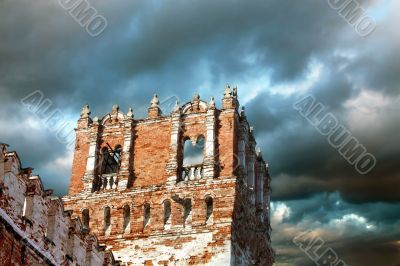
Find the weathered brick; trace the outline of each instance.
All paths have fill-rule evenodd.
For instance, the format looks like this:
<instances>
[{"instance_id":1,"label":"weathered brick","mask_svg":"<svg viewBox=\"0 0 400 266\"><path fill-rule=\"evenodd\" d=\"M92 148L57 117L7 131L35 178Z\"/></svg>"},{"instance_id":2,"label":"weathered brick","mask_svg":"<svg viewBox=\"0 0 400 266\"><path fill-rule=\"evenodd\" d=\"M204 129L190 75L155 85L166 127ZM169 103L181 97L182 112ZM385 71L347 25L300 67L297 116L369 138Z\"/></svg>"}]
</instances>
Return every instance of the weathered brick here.
<instances>
[{"instance_id":1,"label":"weathered brick","mask_svg":"<svg viewBox=\"0 0 400 266\"><path fill-rule=\"evenodd\" d=\"M82 114L77 127L77 146L75 151L69 195L63 198L67 210L72 210L72 217L82 217L82 211L88 208L90 217L90 232L98 235L99 241L107 246L119 260L130 265L272 265L274 257L270 241L269 205L270 179L267 167L260 153L256 152L256 140L243 112L238 112L237 90L227 87L224 93L221 110L217 109L213 100L209 103L203 102L197 94L192 101L182 106L176 106L171 114L161 115L158 98L154 97L150 105L148 118L136 119L119 111L117 106L100 120L93 121L86 113ZM195 142L201 135L205 138L203 174L193 180L181 181L183 171L184 141L189 139ZM123 149L118 169L112 174L113 178L103 172L100 151L105 147L115 148L119 145ZM170 201L171 217L166 224L164 215L164 204L166 200ZM213 209L211 217L206 221L207 213L206 197L212 197ZM106 231L105 207L110 207L111 218L111 229ZM126 204L130 209L128 230L124 213ZM185 215L185 202L191 200L191 212ZM149 222L145 225L146 204L150 206ZM104 183L107 177L108 183Z\"/></svg>"},{"instance_id":2,"label":"weathered brick","mask_svg":"<svg viewBox=\"0 0 400 266\"><path fill-rule=\"evenodd\" d=\"M84 232L80 219L73 218L64 211L64 205L59 198L51 196L52 191L44 190L39 176L32 176L32 168L23 168L16 152L8 152L5 145L0 144L0 261L0 265L68 265L81 265L114 265L113 255L108 251L100 251L98 242L95 236ZM32 197L32 203L28 206L26 199ZM72 247L70 239L75 241ZM28 207L31 211L27 211Z\"/></svg>"}]
</instances>

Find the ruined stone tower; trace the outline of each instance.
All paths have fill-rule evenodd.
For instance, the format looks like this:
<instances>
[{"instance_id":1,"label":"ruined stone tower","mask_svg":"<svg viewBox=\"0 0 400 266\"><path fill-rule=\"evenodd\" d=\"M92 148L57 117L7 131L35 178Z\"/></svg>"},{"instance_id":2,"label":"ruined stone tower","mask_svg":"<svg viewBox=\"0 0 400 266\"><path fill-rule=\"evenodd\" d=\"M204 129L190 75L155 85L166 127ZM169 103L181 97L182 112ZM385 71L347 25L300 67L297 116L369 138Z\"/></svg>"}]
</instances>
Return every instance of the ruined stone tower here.
<instances>
[{"instance_id":1,"label":"ruined stone tower","mask_svg":"<svg viewBox=\"0 0 400 266\"><path fill-rule=\"evenodd\" d=\"M207 104L197 93L192 101L180 106L177 102L170 114L162 114L158 98L155 94L148 110L148 118L135 120L131 107L126 115L113 105L112 111L101 118L91 118L89 107L85 106L82 110L76 131L76 143L69 194L63 198L66 208L81 219L83 224L93 233L97 235L100 241L113 251L115 258L126 265L272 265L274 257L270 239L270 179L267 166L256 146L252 128L248 124L243 107L240 112L236 86L233 91L228 85L224 92L221 110L217 109L213 97ZM189 150L201 150L200 155L194 156Z\"/></svg>"}]
</instances>

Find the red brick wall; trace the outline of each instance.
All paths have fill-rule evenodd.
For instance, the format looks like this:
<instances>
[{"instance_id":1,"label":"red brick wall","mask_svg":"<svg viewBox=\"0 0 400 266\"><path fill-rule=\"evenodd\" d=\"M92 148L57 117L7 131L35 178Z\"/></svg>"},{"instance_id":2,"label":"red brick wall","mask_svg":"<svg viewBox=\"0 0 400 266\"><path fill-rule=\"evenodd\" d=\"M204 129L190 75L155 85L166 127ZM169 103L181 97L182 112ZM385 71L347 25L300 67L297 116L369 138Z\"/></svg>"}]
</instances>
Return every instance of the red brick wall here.
<instances>
[{"instance_id":1,"label":"red brick wall","mask_svg":"<svg viewBox=\"0 0 400 266\"><path fill-rule=\"evenodd\" d=\"M70 184L69 194L74 194L78 193L83 190L83 186L82 179L86 169L87 160L88 156L89 148L89 132L85 132L84 130L78 130L76 133L76 141L72 167L72 172Z\"/></svg>"},{"instance_id":2,"label":"red brick wall","mask_svg":"<svg viewBox=\"0 0 400 266\"><path fill-rule=\"evenodd\" d=\"M218 141L218 145L217 152L219 156L220 170L219 176L232 176L237 166L237 129L237 122L236 113L232 112L222 112L219 117L218 124L218 135L217 133Z\"/></svg>"},{"instance_id":3,"label":"red brick wall","mask_svg":"<svg viewBox=\"0 0 400 266\"><path fill-rule=\"evenodd\" d=\"M140 187L166 183L166 177L165 169L168 162L171 133L171 127L169 119L166 119L159 122L151 123L138 123L134 129L134 137L133 166L135 179L133 185L135 187Z\"/></svg>"}]
</instances>

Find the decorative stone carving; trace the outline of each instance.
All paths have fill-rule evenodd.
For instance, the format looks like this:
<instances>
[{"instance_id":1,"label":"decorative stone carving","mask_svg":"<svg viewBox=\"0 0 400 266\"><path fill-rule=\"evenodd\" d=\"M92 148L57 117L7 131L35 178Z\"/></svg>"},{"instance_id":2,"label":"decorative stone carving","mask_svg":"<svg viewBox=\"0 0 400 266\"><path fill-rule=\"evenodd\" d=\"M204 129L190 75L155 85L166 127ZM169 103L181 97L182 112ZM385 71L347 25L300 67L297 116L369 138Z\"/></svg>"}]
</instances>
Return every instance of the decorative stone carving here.
<instances>
[{"instance_id":1,"label":"decorative stone carving","mask_svg":"<svg viewBox=\"0 0 400 266\"><path fill-rule=\"evenodd\" d=\"M91 113L89 105L84 105L86 106L83 106L80 116L82 118L89 118L89 117Z\"/></svg>"},{"instance_id":2,"label":"decorative stone carving","mask_svg":"<svg viewBox=\"0 0 400 266\"><path fill-rule=\"evenodd\" d=\"M178 100L177 99L173 109L173 112L176 113L180 112L181 108L180 108Z\"/></svg>"},{"instance_id":3,"label":"decorative stone carving","mask_svg":"<svg viewBox=\"0 0 400 266\"><path fill-rule=\"evenodd\" d=\"M150 103L151 103L151 107L159 107L159 102L160 104L157 94L154 94L152 99Z\"/></svg>"},{"instance_id":4,"label":"decorative stone carving","mask_svg":"<svg viewBox=\"0 0 400 266\"><path fill-rule=\"evenodd\" d=\"M233 89L233 95L236 99L237 96L238 88L236 84Z\"/></svg>"},{"instance_id":5,"label":"decorative stone carving","mask_svg":"<svg viewBox=\"0 0 400 266\"><path fill-rule=\"evenodd\" d=\"M200 96L197 92L194 96L193 101L192 107L193 111L198 112L200 109Z\"/></svg>"},{"instance_id":6,"label":"decorative stone carving","mask_svg":"<svg viewBox=\"0 0 400 266\"><path fill-rule=\"evenodd\" d=\"M118 113L119 109L119 106L117 105L113 105L112 108L112 114Z\"/></svg>"},{"instance_id":7,"label":"decorative stone carving","mask_svg":"<svg viewBox=\"0 0 400 266\"><path fill-rule=\"evenodd\" d=\"M241 109L240 115L242 118L246 118L245 109L245 108L243 105Z\"/></svg>"},{"instance_id":8,"label":"decorative stone carving","mask_svg":"<svg viewBox=\"0 0 400 266\"><path fill-rule=\"evenodd\" d=\"M215 102L214 97L211 97L209 104L209 109L215 109Z\"/></svg>"},{"instance_id":9,"label":"decorative stone carving","mask_svg":"<svg viewBox=\"0 0 400 266\"><path fill-rule=\"evenodd\" d=\"M261 156L261 148L259 147L257 147L256 152L257 158L260 158Z\"/></svg>"},{"instance_id":10,"label":"decorative stone carving","mask_svg":"<svg viewBox=\"0 0 400 266\"><path fill-rule=\"evenodd\" d=\"M232 97L232 91L229 84L227 84L224 92L224 98L228 98Z\"/></svg>"},{"instance_id":11,"label":"decorative stone carving","mask_svg":"<svg viewBox=\"0 0 400 266\"><path fill-rule=\"evenodd\" d=\"M128 109L127 117L129 118L133 118L134 117L133 110L131 107Z\"/></svg>"},{"instance_id":12,"label":"decorative stone carving","mask_svg":"<svg viewBox=\"0 0 400 266\"><path fill-rule=\"evenodd\" d=\"M201 100L200 99L200 95L197 93L196 92L193 98L193 102Z\"/></svg>"}]
</instances>

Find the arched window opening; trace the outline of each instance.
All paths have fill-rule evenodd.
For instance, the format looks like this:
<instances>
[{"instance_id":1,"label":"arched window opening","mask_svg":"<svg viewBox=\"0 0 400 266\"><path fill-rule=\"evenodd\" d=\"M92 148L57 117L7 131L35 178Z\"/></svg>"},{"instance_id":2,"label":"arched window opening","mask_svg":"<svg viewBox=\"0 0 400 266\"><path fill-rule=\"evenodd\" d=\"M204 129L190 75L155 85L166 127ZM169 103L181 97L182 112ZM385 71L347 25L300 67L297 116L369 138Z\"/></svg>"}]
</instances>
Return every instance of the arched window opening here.
<instances>
[{"instance_id":1,"label":"arched window opening","mask_svg":"<svg viewBox=\"0 0 400 266\"><path fill-rule=\"evenodd\" d=\"M213 201L212 197L208 196L205 200L206 212L206 224L209 224L213 222Z\"/></svg>"},{"instance_id":2,"label":"arched window opening","mask_svg":"<svg viewBox=\"0 0 400 266\"><path fill-rule=\"evenodd\" d=\"M192 212L192 204L191 199L185 199L183 203L184 211L183 220L184 218L184 225L185 227L190 224L191 220Z\"/></svg>"},{"instance_id":3,"label":"arched window opening","mask_svg":"<svg viewBox=\"0 0 400 266\"><path fill-rule=\"evenodd\" d=\"M202 164L204 159L204 147L205 145L204 138L201 134L197 139L195 143L194 143L189 139L185 140L184 145L184 147L183 166L191 166L195 165Z\"/></svg>"},{"instance_id":4,"label":"arched window opening","mask_svg":"<svg viewBox=\"0 0 400 266\"><path fill-rule=\"evenodd\" d=\"M110 207L105 207L104 210L104 226L105 234L108 235L110 234L111 230L111 212Z\"/></svg>"},{"instance_id":5,"label":"arched window opening","mask_svg":"<svg viewBox=\"0 0 400 266\"><path fill-rule=\"evenodd\" d=\"M171 224L171 204L169 200L167 200L163 202L164 208L164 227L165 229L169 229Z\"/></svg>"},{"instance_id":6,"label":"arched window opening","mask_svg":"<svg viewBox=\"0 0 400 266\"><path fill-rule=\"evenodd\" d=\"M101 151L101 157L100 159L102 167L101 170L101 174L110 174L117 173L119 170L121 162L122 147L118 144L114 149L103 147Z\"/></svg>"},{"instance_id":7,"label":"arched window opening","mask_svg":"<svg viewBox=\"0 0 400 266\"><path fill-rule=\"evenodd\" d=\"M194 144L190 139L186 139L183 146L183 157L181 181L186 181L191 180L202 179L204 175L203 174L204 150L205 144L204 138L201 134L197 139Z\"/></svg>"},{"instance_id":8,"label":"arched window opening","mask_svg":"<svg viewBox=\"0 0 400 266\"><path fill-rule=\"evenodd\" d=\"M84 209L82 212L82 222L85 229L89 229L89 224L90 220L89 211L88 209Z\"/></svg>"},{"instance_id":9,"label":"arched window opening","mask_svg":"<svg viewBox=\"0 0 400 266\"><path fill-rule=\"evenodd\" d=\"M150 222L150 204L146 203L144 206L144 227L146 227Z\"/></svg>"},{"instance_id":10,"label":"arched window opening","mask_svg":"<svg viewBox=\"0 0 400 266\"><path fill-rule=\"evenodd\" d=\"M123 232L126 233L130 233L130 209L129 205L125 205L123 209L123 218L124 216L123 225Z\"/></svg>"}]
</instances>

